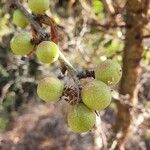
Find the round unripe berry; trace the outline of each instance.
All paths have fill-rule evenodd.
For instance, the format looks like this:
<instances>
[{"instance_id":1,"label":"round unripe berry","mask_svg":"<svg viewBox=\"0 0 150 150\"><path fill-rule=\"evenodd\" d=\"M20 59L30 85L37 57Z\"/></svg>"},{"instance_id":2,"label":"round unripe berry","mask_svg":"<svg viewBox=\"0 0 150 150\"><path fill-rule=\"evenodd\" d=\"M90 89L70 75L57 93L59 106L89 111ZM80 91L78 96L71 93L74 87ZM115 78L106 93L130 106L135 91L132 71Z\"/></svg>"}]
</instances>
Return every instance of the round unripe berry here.
<instances>
[{"instance_id":1,"label":"round unripe berry","mask_svg":"<svg viewBox=\"0 0 150 150\"><path fill-rule=\"evenodd\" d=\"M68 114L67 118L69 127L75 132L80 133L89 131L94 125L96 120L96 116L95 112L86 107L84 104L81 103L73 106L72 107Z\"/></svg>"},{"instance_id":2,"label":"round unripe berry","mask_svg":"<svg viewBox=\"0 0 150 150\"><path fill-rule=\"evenodd\" d=\"M33 49L34 46L31 42L32 37L29 33L25 32L22 32L15 34L10 43L10 46L13 53L17 55L23 55L21 56L29 54Z\"/></svg>"},{"instance_id":3,"label":"round unripe berry","mask_svg":"<svg viewBox=\"0 0 150 150\"><path fill-rule=\"evenodd\" d=\"M13 23L18 26L22 28L25 28L28 24L29 23L27 17L19 10L15 10L13 14Z\"/></svg>"},{"instance_id":4,"label":"round unripe berry","mask_svg":"<svg viewBox=\"0 0 150 150\"><path fill-rule=\"evenodd\" d=\"M54 102L56 101L62 96L64 87L64 83L57 78L53 77L47 77L45 78L40 81L39 81L37 89L37 93L39 97L43 100L47 102Z\"/></svg>"},{"instance_id":5,"label":"round unripe berry","mask_svg":"<svg viewBox=\"0 0 150 150\"><path fill-rule=\"evenodd\" d=\"M9 123L9 119L5 116L0 116L0 131L3 130L5 130Z\"/></svg>"},{"instance_id":6,"label":"round unripe berry","mask_svg":"<svg viewBox=\"0 0 150 150\"><path fill-rule=\"evenodd\" d=\"M34 14L44 14L46 10L50 9L49 8L50 3L49 0L28 0L28 3L29 7Z\"/></svg>"},{"instance_id":7,"label":"round unripe berry","mask_svg":"<svg viewBox=\"0 0 150 150\"><path fill-rule=\"evenodd\" d=\"M41 62L46 64L50 64L54 62L58 59L59 55L59 50L57 45L53 42L48 41L44 41L42 42L38 45L36 50L36 54L38 58Z\"/></svg>"},{"instance_id":8,"label":"round unripe berry","mask_svg":"<svg viewBox=\"0 0 150 150\"><path fill-rule=\"evenodd\" d=\"M94 80L90 82L85 85L82 90L81 93L82 100L85 105L89 108L93 110L100 110L104 109L110 104L112 96L111 95L111 91L109 87L104 83L100 81Z\"/></svg>"},{"instance_id":9,"label":"round unripe berry","mask_svg":"<svg viewBox=\"0 0 150 150\"><path fill-rule=\"evenodd\" d=\"M109 60L104 61L98 65L96 69L95 74L97 80L100 80L109 85L113 85L117 84L120 80L122 75L122 70L121 66L117 63L118 62L113 60L107 59Z\"/></svg>"}]
</instances>

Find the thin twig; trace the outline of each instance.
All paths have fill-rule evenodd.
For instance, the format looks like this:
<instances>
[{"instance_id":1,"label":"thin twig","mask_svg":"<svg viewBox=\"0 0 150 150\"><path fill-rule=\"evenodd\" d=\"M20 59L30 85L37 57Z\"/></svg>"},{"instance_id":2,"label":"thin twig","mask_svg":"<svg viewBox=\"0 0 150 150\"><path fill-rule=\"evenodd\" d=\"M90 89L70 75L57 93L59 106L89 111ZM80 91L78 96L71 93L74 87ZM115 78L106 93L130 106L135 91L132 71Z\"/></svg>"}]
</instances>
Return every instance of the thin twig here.
<instances>
[{"instance_id":1,"label":"thin twig","mask_svg":"<svg viewBox=\"0 0 150 150\"><path fill-rule=\"evenodd\" d=\"M115 14L115 10L113 4L111 3L113 2L109 0L105 0L103 1L106 6L107 9L110 14L113 15Z\"/></svg>"},{"instance_id":2,"label":"thin twig","mask_svg":"<svg viewBox=\"0 0 150 150\"><path fill-rule=\"evenodd\" d=\"M115 98L113 97L114 102L117 103L122 103L120 104L125 105L132 109L136 111L139 111L141 113L150 113L150 110L149 109L144 107L144 106L139 104L136 106L134 105L130 102L129 102L127 98L124 97L126 96L120 96L118 100L118 98Z\"/></svg>"},{"instance_id":3,"label":"thin twig","mask_svg":"<svg viewBox=\"0 0 150 150\"><path fill-rule=\"evenodd\" d=\"M45 31L44 33L44 31L41 27L37 21L35 21L34 16L27 11L18 0L11 0L12 4L13 4L27 17L30 23L39 35L39 36L44 39L49 36L48 35Z\"/></svg>"},{"instance_id":4,"label":"thin twig","mask_svg":"<svg viewBox=\"0 0 150 150\"><path fill-rule=\"evenodd\" d=\"M122 22L121 24L114 23L116 24L111 24L110 22L104 23L98 22L98 21L94 19L90 19L87 23L92 26L100 27L106 29L119 28L131 28L131 26L130 25L126 25L125 23Z\"/></svg>"}]
</instances>

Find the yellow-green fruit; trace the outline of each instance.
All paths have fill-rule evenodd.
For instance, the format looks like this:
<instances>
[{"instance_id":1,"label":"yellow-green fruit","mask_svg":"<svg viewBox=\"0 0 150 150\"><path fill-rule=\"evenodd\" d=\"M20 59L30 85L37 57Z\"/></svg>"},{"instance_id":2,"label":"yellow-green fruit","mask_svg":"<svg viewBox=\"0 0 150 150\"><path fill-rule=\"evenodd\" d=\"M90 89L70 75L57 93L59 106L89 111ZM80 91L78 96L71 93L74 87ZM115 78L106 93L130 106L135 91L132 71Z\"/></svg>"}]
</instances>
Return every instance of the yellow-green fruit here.
<instances>
[{"instance_id":1,"label":"yellow-green fruit","mask_svg":"<svg viewBox=\"0 0 150 150\"><path fill-rule=\"evenodd\" d=\"M31 42L32 37L29 33L25 32L21 32L16 34L15 35L12 39L10 43L10 46L13 53L17 55L23 55L21 56L29 54L33 49L34 46Z\"/></svg>"},{"instance_id":2,"label":"yellow-green fruit","mask_svg":"<svg viewBox=\"0 0 150 150\"><path fill-rule=\"evenodd\" d=\"M0 116L0 130L3 130L7 128L5 127L7 127L9 123L9 119L5 116Z\"/></svg>"},{"instance_id":3,"label":"yellow-green fruit","mask_svg":"<svg viewBox=\"0 0 150 150\"><path fill-rule=\"evenodd\" d=\"M54 77L47 77L43 79L38 83L37 92L38 96L43 100L47 102L54 102L56 101L62 96L64 87L64 83L58 79Z\"/></svg>"},{"instance_id":4,"label":"yellow-green fruit","mask_svg":"<svg viewBox=\"0 0 150 150\"><path fill-rule=\"evenodd\" d=\"M36 50L36 54L38 58L41 62L46 64L50 64L54 62L58 59L59 55L59 50L57 45L53 42L48 41L44 41L42 42L38 45Z\"/></svg>"},{"instance_id":5,"label":"yellow-green fruit","mask_svg":"<svg viewBox=\"0 0 150 150\"><path fill-rule=\"evenodd\" d=\"M48 11L50 3L49 0L28 0L28 3L29 7L33 13L38 14L44 14L47 9Z\"/></svg>"},{"instance_id":6,"label":"yellow-green fruit","mask_svg":"<svg viewBox=\"0 0 150 150\"><path fill-rule=\"evenodd\" d=\"M84 104L88 107L93 110L101 110L105 108L110 104L111 100L111 91L109 87L104 83L100 81L94 80L90 82L85 85L82 90L81 93L82 100Z\"/></svg>"},{"instance_id":7,"label":"yellow-green fruit","mask_svg":"<svg viewBox=\"0 0 150 150\"><path fill-rule=\"evenodd\" d=\"M96 116L95 112L86 107L84 104L81 103L73 106L72 107L68 114L67 118L69 127L75 132L80 133L89 131L94 125L96 120Z\"/></svg>"},{"instance_id":8,"label":"yellow-green fruit","mask_svg":"<svg viewBox=\"0 0 150 150\"><path fill-rule=\"evenodd\" d=\"M122 70L121 66L117 63L118 62L113 60L107 59L109 60L104 61L97 66L95 73L96 79L104 82L105 83L109 85L113 85L117 84L120 80L122 75Z\"/></svg>"},{"instance_id":9,"label":"yellow-green fruit","mask_svg":"<svg viewBox=\"0 0 150 150\"><path fill-rule=\"evenodd\" d=\"M19 10L15 10L13 14L13 23L18 26L22 28L25 28L28 24L29 23L27 17Z\"/></svg>"}]
</instances>

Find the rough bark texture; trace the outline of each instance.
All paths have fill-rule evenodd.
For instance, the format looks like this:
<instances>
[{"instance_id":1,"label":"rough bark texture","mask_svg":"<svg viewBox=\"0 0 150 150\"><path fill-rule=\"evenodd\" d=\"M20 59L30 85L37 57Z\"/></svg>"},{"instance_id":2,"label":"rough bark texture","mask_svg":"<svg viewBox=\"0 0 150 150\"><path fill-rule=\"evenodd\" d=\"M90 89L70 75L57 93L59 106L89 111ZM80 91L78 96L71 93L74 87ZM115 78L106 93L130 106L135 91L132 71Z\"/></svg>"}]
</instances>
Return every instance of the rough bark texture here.
<instances>
[{"instance_id":1,"label":"rough bark texture","mask_svg":"<svg viewBox=\"0 0 150 150\"><path fill-rule=\"evenodd\" d=\"M149 0L127 0L126 6L126 10L125 21L127 26L125 38L125 46L123 58L123 75L121 80L120 89L120 94L124 95L129 94L129 98L128 100L131 104L136 105L138 99L137 98L137 88L136 88L140 75L140 61L142 57L143 51L142 37L143 35L143 29L147 22L146 17L147 12L149 3ZM129 131L131 123L132 123L132 117L130 108L128 108L128 106L118 103L117 108L118 106L118 116L115 131L122 131L121 137L119 138L118 143L116 147L116 149L124 149L124 143L125 143L128 136Z\"/></svg>"}]
</instances>

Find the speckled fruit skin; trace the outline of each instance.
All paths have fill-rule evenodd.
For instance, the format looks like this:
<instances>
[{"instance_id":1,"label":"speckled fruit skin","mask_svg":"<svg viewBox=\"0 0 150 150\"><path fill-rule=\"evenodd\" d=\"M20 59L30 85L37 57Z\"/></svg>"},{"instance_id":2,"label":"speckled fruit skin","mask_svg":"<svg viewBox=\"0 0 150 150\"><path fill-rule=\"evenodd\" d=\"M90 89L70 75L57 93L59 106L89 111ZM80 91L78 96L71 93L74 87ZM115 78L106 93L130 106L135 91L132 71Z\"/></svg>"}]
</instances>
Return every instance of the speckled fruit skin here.
<instances>
[{"instance_id":1,"label":"speckled fruit skin","mask_svg":"<svg viewBox=\"0 0 150 150\"><path fill-rule=\"evenodd\" d=\"M71 131L73 131L77 133L81 133L89 131L94 125L96 121L96 116L95 112L86 107L84 104L81 103L73 106L72 107L68 114L67 119L69 127L73 130Z\"/></svg>"},{"instance_id":2,"label":"speckled fruit skin","mask_svg":"<svg viewBox=\"0 0 150 150\"><path fill-rule=\"evenodd\" d=\"M45 78L40 81L39 81L37 89L37 93L39 97L43 100L47 102L55 102L62 96L64 87L64 83L58 79L54 77L47 77Z\"/></svg>"},{"instance_id":3,"label":"speckled fruit skin","mask_svg":"<svg viewBox=\"0 0 150 150\"><path fill-rule=\"evenodd\" d=\"M29 54L33 49L34 46L31 42L32 37L31 36L29 33L25 32L21 32L16 34L15 34L10 43L10 46L13 53L17 55L23 55L21 56Z\"/></svg>"},{"instance_id":4,"label":"speckled fruit skin","mask_svg":"<svg viewBox=\"0 0 150 150\"><path fill-rule=\"evenodd\" d=\"M97 66L95 73L96 79L104 82L105 83L109 85L113 85L117 84L120 80L122 75L122 70L121 66L117 63L118 62L113 60L107 59L109 60L104 61Z\"/></svg>"},{"instance_id":5,"label":"speckled fruit skin","mask_svg":"<svg viewBox=\"0 0 150 150\"><path fill-rule=\"evenodd\" d=\"M19 10L15 10L13 14L13 23L19 27L24 28L29 24L27 17Z\"/></svg>"},{"instance_id":6,"label":"speckled fruit skin","mask_svg":"<svg viewBox=\"0 0 150 150\"><path fill-rule=\"evenodd\" d=\"M42 42L38 45L36 50L36 54L38 58L41 62L46 64L50 64L54 62L58 59L59 55L59 50L57 45L53 42L48 41L44 41Z\"/></svg>"},{"instance_id":7,"label":"speckled fruit skin","mask_svg":"<svg viewBox=\"0 0 150 150\"><path fill-rule=\"evenodd\" d=\"M104 83L100 81L94 80L90 82L85 85L82 90L81 93L82 100L85 105L89 108L93 110L99 110L97 111L104 109L110 104L112 96L111 95L111 91L109 87Z\"/></svg>"},{"instance_id":8,"label":"speckled fruit skin","mask_svg":"<svg viewBox=\"0 0 150 150\"><path fill-rule=\"evenodd\" d=\"M28 0L28 5L31 10L34 14L44 14L46 10L50 9L49 8L50 3L49 0Z\"/></svg>"}]
</instances>

